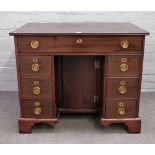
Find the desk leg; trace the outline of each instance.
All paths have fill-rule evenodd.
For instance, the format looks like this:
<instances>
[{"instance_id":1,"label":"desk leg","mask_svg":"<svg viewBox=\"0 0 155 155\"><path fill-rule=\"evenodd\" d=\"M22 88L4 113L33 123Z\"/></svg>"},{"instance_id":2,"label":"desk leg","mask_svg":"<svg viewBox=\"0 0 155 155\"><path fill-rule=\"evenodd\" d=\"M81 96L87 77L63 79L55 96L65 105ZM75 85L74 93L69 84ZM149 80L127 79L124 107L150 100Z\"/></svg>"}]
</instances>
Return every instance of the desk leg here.
<instances>
[{"instance_id":1,"label":"desk leg","mask_svg":"<svg viewBox=\"0 0 155 155\"><path fill-rule=\"evenodd\" d=\"M36 124L37 123L45 123L50 125L53 126L58 122L58 119L57 118L47 119L42 119L28 118L21 118L18 120L19 124L19 132L22 133L31 133L32 131L32 126Z\"/></svg>"},{"instance_id":2,"label":"desk leg","mask_svg":"<svg viewBox=\"0 0 155 155\"><path fill-rule=\"evenodd\" d=\"M105 127L106 127L112 124L118 124L116 123L120 124L118 123L125 124L128 128L128 132L131 133L140 133L141 131L141 119L139 118L134 118L120 119L113 119L101 118L101 124Z\"/></svg>"}]
</instances>

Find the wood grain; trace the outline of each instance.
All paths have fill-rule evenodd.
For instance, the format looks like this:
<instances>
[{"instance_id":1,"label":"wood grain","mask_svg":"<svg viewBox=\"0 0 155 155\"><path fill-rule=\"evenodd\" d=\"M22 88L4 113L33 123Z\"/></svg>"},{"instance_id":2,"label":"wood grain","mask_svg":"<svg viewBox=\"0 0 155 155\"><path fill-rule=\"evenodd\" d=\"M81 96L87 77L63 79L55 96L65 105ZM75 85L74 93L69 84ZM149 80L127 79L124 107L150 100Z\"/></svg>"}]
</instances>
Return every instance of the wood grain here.
<instances>
[{"instance_id":1,"label":"wood grain","mask_svg":"<svg viewBox=\"0 0 155 155\"><path fill-rule=\"evenodd\" d=\"M99 113L101 117L101 123L104 127L114 123L123 123L128 127L128 131L134 133L139 133L141 128L141 121L138 115L139 111L139 106L141 87L142 72L144 51L144 43L145 35L148 35L149 33L132 24L126 23L45 23L30 23L10 33L10 34L15 36L16 61L20 103L21 113L21 118L19 118L19 131L22 133L30 133L32 126L36 123L47 123L53 126L58 122L59 113ZM34 57L38 59L38 63L40 68L39 72L33 72L31 68L33 63L32 60ZM39 115L34 115L33 111L35 107L34 102L40 101L40 107L43 112ZM129 68L127 72L120 72L120 64L122 64L122 58L126 59L126 63ZM121 81L125 81L125 86L128 91L124 94L120 94L118 90ZM118 102L124 102L125 114L120 116L118 113ZM36 85L40 87L41 91L39 95L34 95L32 90L35 86L34 81L38 81L40 83ZM31 46L31 41L36 40L39 42L39 47L34 50ZM121 47L121 42L126 40L129 42L129 47L125 49ZM94 70L94 61L99 62L99 68ZM98 96L98 100L94 102L94 95ZM77 42L78 39L82 39L80 43Z\"/></svg>"},{"instance_id":2,"label":"wood grain","mask_svg":"<svg viewBox=\"0 0 155 155\"><path fill-rule=\"evenodd\" d=\"M141 57L138 55L123 55L119 56L110 56L108 57L107 72L107 76L110 77L140 77L140 65ZM121 63L122 64L126 64L128 66L128 70L126 72L122 72L120 68ZM126 59L126 62L122 62L122 59Z\"/></svg>"},{"instance_id":3,"label":"wood grain","mask_svg":"<svg viewBox=\"0 0 155 155\"><path fill-rule=\"evenodd\" d=\"M114 53L117 54L122 53L120 54L127 53L140 53L141 51L141 36L92 36L60 36L54 37L42 36L20 36L18 39L18 44L19 52L23 53L29 53L33 52L38 53L42 52L65 53L89 53L87 52L96 53L105 53L110 54ZM39 47L35 49L31 48L30 44L32 40L37 40L39 43ZM129 48L125 49L124 50L121 46L121 42L124 40L128 40L129 44ZM78 38L82 39L82 43L77 43L77 39L80 39Z\"/></svg>"},{"instance_id":4,"label":"wood grain","mask_svg":"<svg viewBox=\"0 0 155 155\"><path fill-rule=\"evenodd\" d=\"M65 22L67 23L29 23L14 31L9 34L12 35L55 35L147 35L150 33L140 28L133 24L129 23L117 23L111 22L113 23L107 22L109 23L99 22L89 22L73 23L69 23Z\"/></svg>"},{"instance_id":5,"label":"wood grain","mask_svg":"<svg viewBox=\"0 0 155 155\"><path fill-rule=\"evenodd\" d=\"M23 76L31 76L35 77L40 76L38 77L45 76L52 76L53 72L52 74L53 69L52 71L52 66L51 64L52 60L51 56L41 56L35 55L31 56L27 55L29 56L19 56L19 61L20 67L19 65L20 69L20 74ZM34 64L38 64L39 66L39 71L36 72L32 70L32 65ZM38 60L37 62L33 62L34 57L35 59L39 59Z\"/></svg>"},{"instance_id":6,"label":"wood grain","mask_svg":"<svg viewBox=\"0 0 155 155\"><path fill-rule=\"evenodd\" d=\"M129 100L106 100L106 118L133 118L138 117L137 114L137 100L127 99ZM125 109L125 113L124 115L120 115L118 112L118 110L119 108L123 108ZM123 103L124 105L125 106L121 107L119 105L119 103Z\"/></svg>"},{"instance_id":7,"label":"wood grain","mask_svg":"<svg viewBox=\"0 0 155 155\"><path fill-rule=\"evenodd\" d=\"M21 104L21 117L24 118L43 118L41 119L46 118L53 118L54 114L53 116L53 102L51 98L47 99L42 99L36 98L38 99L22 99ZM36 108L37 106L35 106L35 102L39 102L40 104L40 106L37 107L42 108L41 109L41 114L37 115L34 112L34 108Z\"/></svg>"},{"instance_id":8,"label":"wood grain","mask_svg":"<svg viewBox=\"0 0 155 155\"><path fill-rule=\"evenodd\" d=\"M108 78L107 81L107 99L115 99L136 98L138 97L138 91L139 93L138 85L139 81L138 80L140 79L136 78ZM125 86L127 91L126 92L125 94L121 94L118 89L121 85L120 84L121 81L125 81L126 82Z\"/></svg>"},{"instance_id":9,"label":"wood grain","mask_svg":"<svg viewBox=\"0 0 155 155\"><path fill-rule=\"evenodd\" d=\"M26 77L28 78L22 78L21 81L21 87L22 97L37 97L35 98L42 97L53 97L52 94L53 87L52 82L52 78L30 78ZM33 92L33 88L35 87L40 87L40 94L36 95ZM39 84L38 85L34 85L34 81L39 81Z\"/></svg>"}]
</instances>

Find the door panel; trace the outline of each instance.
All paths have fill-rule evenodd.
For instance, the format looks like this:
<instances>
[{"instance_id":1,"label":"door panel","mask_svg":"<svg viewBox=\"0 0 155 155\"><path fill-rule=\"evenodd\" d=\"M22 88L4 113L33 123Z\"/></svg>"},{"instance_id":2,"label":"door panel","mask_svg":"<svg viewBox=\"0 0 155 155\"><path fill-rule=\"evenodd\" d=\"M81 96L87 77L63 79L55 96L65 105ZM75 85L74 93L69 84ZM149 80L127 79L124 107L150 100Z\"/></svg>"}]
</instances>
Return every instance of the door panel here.
<instances>
[{"instance_id":1,"label":"door panel","mask_svg":"<svg viewBox=\"0 0 155 155\"><path fill-rule=\"evenodd\" d=\"M94 103L94 95L96 95L96 84L97 80L96 75L96 71L94 68L94 64L96 57L92 56L64 56L62 59L62 83L63 99L61 107L67 109L96 109L96 107L97 103Z\"/></svg>"}]
</instances>

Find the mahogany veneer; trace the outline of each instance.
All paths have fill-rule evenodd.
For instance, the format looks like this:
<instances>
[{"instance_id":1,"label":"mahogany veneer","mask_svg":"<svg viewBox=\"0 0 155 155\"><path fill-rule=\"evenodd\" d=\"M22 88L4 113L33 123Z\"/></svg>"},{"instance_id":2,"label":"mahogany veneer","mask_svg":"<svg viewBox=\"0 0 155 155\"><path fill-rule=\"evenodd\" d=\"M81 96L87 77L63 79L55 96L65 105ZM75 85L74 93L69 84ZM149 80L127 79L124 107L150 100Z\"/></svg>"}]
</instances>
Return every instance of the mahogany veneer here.
<instances>
[{"instance_id":1,"label":"mahogany veneer","mask_svg":"<svg viewBox=\"0 0 155 155\"><path fill-rule=\"evenodd\" d=\"M114 123L123 123L128 127L128 131L134 133L139 133L141 129L141 120L138 115L139 111L140 94L141 88L142 71L144 51L144 45L145 35L148 35L149 33L134 25L129 23L29 23L9 34L14 36L15 44L17 71L21 115L19 119L19 132L24 133L30 133L33 125L37 123L46 123L53 126L58 122L59 117L59 113L95 113L100 114L101 119L100 119L102 126L107 126Z\"/></svg>"}]
</instances>

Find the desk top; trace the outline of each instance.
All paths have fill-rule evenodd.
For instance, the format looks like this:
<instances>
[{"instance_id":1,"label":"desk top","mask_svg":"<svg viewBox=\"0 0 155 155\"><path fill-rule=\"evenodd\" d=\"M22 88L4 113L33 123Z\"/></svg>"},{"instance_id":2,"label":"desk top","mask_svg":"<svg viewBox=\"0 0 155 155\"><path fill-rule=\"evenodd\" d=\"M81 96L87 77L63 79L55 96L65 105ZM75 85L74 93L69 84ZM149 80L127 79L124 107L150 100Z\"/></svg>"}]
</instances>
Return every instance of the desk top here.
<instances>
[{"instance_id":1,"label":"desk top","mask_svg":"<svg viewBox=\"0 0 155 155\"><path fill-rule=\"evenodd\" d=\"M149 35L149 32L146 31L138 27L133 24L129 23L102 23L94 22L90 23L86 22L88 23L29 23L10 33L10 35Z\"/></svg>"}]
</instances>

